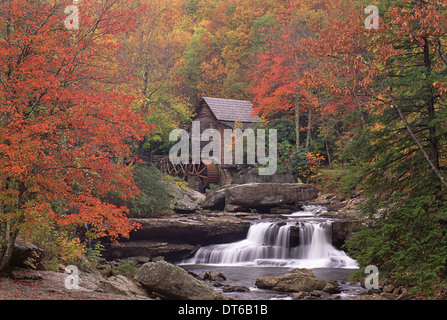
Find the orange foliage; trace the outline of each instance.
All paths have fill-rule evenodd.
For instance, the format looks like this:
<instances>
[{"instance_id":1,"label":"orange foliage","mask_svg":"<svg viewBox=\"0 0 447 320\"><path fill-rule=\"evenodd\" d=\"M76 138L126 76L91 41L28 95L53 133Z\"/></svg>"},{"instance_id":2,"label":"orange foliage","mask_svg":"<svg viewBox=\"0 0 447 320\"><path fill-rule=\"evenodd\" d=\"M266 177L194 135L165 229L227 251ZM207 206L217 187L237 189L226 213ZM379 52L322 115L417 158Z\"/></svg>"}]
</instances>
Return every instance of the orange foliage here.
<instances>
[{"instance_id":1,"label":"orange foliage","mask_svg":"<svg viewBox=\"0 0 447 320\"><path fill-rule=\"evenodd\" d=\"M127 208L118 208L100 200L111 191L117 191L124 199L139 192L132 179L132 168L118 165L116 159L132 157L130 141L141 138L150 131L140 117L132 112L129 107L135 98L118 90L120 81L125 81L115 57L120 47L113 38L132 27L135 14L116 0L97 1L83 0L80 5L81 25L79 30L67 30L63 25L65 1L46 3L27 0L5 1L0 4L0 25L9 27L1 29L0 46L0 192L1 222L9 222L16 233L22 221L37 221L26 217L40 213L57 220L62 225L90 225L94 236L108 236L115 238L128 235L137 225L126 218Z\"/></svg>"},{"instance_id":2,"label":"orange foliage","mask_svg":"<svg viewBox=\"0 0 447 320\"><path fill-rule=\"evenodd\" d=\"M308 152L306 156L306 158L307 164L305 168L301 168L297 169L297 175L304 178L305 179L315 179L317 176L318 170L324 162L325 158L324 156L317 153L316 154L309 152Z\"/></svg>"}]
</instances>

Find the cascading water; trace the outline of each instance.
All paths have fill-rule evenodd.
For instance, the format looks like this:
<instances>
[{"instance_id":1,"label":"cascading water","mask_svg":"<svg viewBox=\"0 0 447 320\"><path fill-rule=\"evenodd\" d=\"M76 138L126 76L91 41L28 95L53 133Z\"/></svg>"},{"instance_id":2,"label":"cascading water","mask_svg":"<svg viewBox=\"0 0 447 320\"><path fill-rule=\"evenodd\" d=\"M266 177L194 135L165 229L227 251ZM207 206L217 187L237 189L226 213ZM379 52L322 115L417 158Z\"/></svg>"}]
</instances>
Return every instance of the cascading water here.
<instances>
[{"instance_id":1,"label":"cascading water","mask_svg":"<svg viewBox=\"0 0 447 320\"><path fill-rule=\"evenodd\" d=\"M296 220L285 222L263 222L252 225L249 230L246 239L241 241L227 244L212 245L200 248L192 259L185 263L200 264L241 265L284 266L314 268L324 267L345 268L357 268L357 263L342 251L335 248L331 243L331 222L314 220L302 221ZM299 229L299 245L291 245L291 234L292 228Z\"/></svg>"}]
</instances>

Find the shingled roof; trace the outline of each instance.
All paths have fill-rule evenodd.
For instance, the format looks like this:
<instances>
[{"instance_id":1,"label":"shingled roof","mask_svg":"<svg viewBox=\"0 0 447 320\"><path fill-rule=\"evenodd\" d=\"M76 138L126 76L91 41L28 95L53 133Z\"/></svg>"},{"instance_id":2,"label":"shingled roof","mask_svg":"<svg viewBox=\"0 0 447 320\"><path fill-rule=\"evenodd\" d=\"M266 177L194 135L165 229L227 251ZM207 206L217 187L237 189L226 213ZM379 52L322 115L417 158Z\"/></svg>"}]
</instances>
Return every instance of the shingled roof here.
<instances>
[{"instance_id":1,"label":"shingled roof","mask_svg":"<svg viewBox=\"0 0 447 320\"><path fill-rule=\"evenodd\" d=\"M256 115L252 115L253 111L253 105L250 101L238 100L204 97L203 99L209 107L219 122L231 122L238 121L251 123L255 122L259 122L262 120Z\"/></svg>"}]
</instances>

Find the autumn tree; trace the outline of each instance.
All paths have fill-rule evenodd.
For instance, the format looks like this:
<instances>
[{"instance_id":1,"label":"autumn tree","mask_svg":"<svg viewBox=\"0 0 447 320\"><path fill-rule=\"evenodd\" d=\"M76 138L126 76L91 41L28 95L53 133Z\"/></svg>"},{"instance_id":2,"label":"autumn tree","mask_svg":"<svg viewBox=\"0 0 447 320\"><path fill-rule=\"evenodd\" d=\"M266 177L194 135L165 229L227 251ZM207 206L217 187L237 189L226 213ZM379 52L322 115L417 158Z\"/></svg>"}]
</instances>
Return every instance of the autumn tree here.
<instances>
[{"instance_id":1,"label":"autumn tree","mask_svg":"<svg viewBox=\"0 0 447 320\"><path fill-rule=\"evenodd\" d=\"M291 2L275 18L276 23L265 26L260 34L264 41L262 48L257 52L254 61L253 82L249 88L253 96L256 111L265 117L273 119L277 117L291 117L295 123L296 148L300 147L302 141L300 136L304 128L308 129L305 146L308 150L310 140L312 121L312 112L317 111L318 99L315 94L323 84L314 73L315 67L313 61L300 46L302 37L311 37L313 33L311 14L299 4ZM307 119L307 123L303 125L303 119Z\"/></svg>"},{"instance_id":2,"label":"autumn tree","mask_svg":"<svg viewBox=\"0 0 447 320\"><path fill-rule=\"evenodd\" d=\"M120 68L115 59L119 48L115 36L132 27L135 13L128 8L126 1L116 0L97 1L85 0L79 5L79 29L67 30L64 24L66 3L61 1L14 0L0 2L0 226L0 270L7 265L15 240L24 224L31 225L43 217L56 221L61 227L68 228L88 225L90 238L108 236L115 238L126 236L137 226L126 218L127 208L114 206L102 200L111 191L117 191L123 199L139 193L132 178L132 168L121 165L117 160L132 156L131 142L147 133L147 127L137 115L129 109L134 97L121 92L117 89L123 78L119 72Z\"/></svg>"},{"instance_id":3,"label":"autumn tree","mask_svg":"<svg viewBox=\"0 0 447 320\"><path fill-rule=\"evenodd\" d=\"M446 181L445 126L447 119L445 94L439 85L446 82L447 61L444 52L447 41L446 3L434 1L414 1L416 2L394 3L389 7L381 7L383 14L383 30L375 35L375 52L368 52L368 61L373 57L375 63L372 68L378 74L375 78L377 91L369 123L368 133L371 143L365 155L374 155L366 173L368 190L375 193L370 209L386 208L386 213L373 237L375 245L364 253L369 254L384 268L394 268L396 280L404 284L417 285L424 290L446 276L446 260L447 244L445 240L446 228ZM377 244L385 239L388 244L378 252L371 254L371 250L377 250Z\"/></svg>"},{"instance_id":4,"label":"autumn tree","mask_svg":"<svg viewBox=\"0 0 447 320\"><path fill-rule=\"evenodd\" d=\"M136 17L135 28L119 36L118 40L122 45L122 53L119 57L123 64L123 72L127 72L130 76L128 83L128 90L138 96L133 108L141 113L145 121L155 125L154 130L141 141L137 149L139 153L165 153L169 143L169 133L174 129L184 125L190 120L189 102L183 89L178 87L176 78L180 60L185 49L191 37L188 31L181 27L184 19L182 6L183 1L176 0L164 1L142 0L130 2L132 11L143 13Z\"/></svg>"},{"instance_id":5,"label":"autumn tree","mask_svg":"<svg viewBox=\"0 0 447 320\"><path fill-rule=\"evenodd\" d=\"M212 96L236 99L248 99L249 93L245 90L252 80L251 64L252 52L257 50L260 40L258 36L259 24L264 16L274 15L283 5L273 0L264 1L250 0L209 1L200 0L196 1L189 1L185 8L186 22L193 34L189 44L184 54L179 71L181 78L181 83L188 91L193 103L201 96Z\"/></svg>"},{"instance_id":6,"label":"autumn tree","mask_svg":"<svg viewBox=\"0 0 447 320\"><path fill-rule=\"evenodd\" d=\"M359 117L351 119L351 132L355 134L351 140L351 148L356 150L357 164L361 169L358 175L365 195L369 200L365 208L365 213L382 215L373 229L365 229L349 241L349 247L362 266L373 264L390 273L393 278L401 284L418 286L422 290L445 278L446 273L445 210L445 127L446 120L445 87L446 60L444 50L446 43L446 3L437 1L391 1L378 6L380 13L380 26L378 30L365 28L363 7L354 2L338 11L339 18L334 14L317 39L309 39L309 49L324 62L320 68L326 68L329 80L333 76L330 87L331 103L326 106L337 110L337 101L344 101L338 109L342 110L351 105L351 114L356 111Z\"/></svg>"}]
</instances>

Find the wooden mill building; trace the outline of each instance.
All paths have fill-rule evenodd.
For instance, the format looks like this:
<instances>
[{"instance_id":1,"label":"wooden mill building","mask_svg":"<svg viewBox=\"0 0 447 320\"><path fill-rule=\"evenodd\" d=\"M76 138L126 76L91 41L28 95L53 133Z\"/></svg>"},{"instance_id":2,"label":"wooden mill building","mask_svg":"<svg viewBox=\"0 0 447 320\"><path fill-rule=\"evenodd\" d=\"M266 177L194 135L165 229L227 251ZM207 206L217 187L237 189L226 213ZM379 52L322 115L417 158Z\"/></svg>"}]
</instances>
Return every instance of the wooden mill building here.
<instances>
[{"instance_id":1,"label":"wooden mill building","mask_svg":"<svg viewBox=\"0 0 447 320\"><path fill-rule=\"evenodd\" d=\"M200 133L207 129L214 129L218 130L221 136L221 151L224 147L224 130L238 128L242 130L249 128L256 122L262 121L258 116L253 115L253 104L249 101L204 97L198 103L195 109L196 116L191 120L200 122ZM194 189L202 192L212 184L218 184L220 179L219 176L219 165L207 160L201 160L199 164L172 164L166 155L161 162L161 171L169 174L185 178L190 186ZM210 142L208 140L201 143L201 149ZM221 152L221 163L224 163L224 152ZM240 122L242 126L237 126L235 122Z\"/></svg>"},{"instance_id":2,"label":"wooden mill building","mask_svg":"<svg viewBox=\"0 0 447 320\"><path fill-rule=\"evenodd\" d=\"M193 119L193 121L200 121L200 127L201 133L207 129L214 129L218 130L223 141L224 135L224 129L235 129L236 125L236 122L240 122L243 126L238 129L244 130L251 127L256 122L260 122L261 120L258 116L253 114L253 105L250 101L203 97L199 102L196 108L196 115ZM221 163L223 163L223 152L221 152ZM208 143L209 142L202 142L202 147Z\"/></svg>"},{"instance_id":3,"label":"wooden mill building","mask_svg":"<svg viewBox=\"0 0 447 320\"><path fill-rule=\"evenodd\" d=\"M223 135L223 129L234 129L236 120L243 123L242 131L250 127L256 122L260 122L261 120L257 115L253 115L253 105L250 101L203 97L196 108L196 115L193 120L201 122L201 126L203 129L212 128L219 130Z\"/></svg>"}]
</instances>

